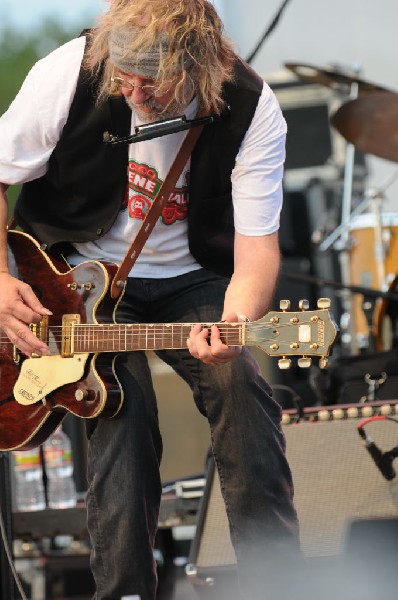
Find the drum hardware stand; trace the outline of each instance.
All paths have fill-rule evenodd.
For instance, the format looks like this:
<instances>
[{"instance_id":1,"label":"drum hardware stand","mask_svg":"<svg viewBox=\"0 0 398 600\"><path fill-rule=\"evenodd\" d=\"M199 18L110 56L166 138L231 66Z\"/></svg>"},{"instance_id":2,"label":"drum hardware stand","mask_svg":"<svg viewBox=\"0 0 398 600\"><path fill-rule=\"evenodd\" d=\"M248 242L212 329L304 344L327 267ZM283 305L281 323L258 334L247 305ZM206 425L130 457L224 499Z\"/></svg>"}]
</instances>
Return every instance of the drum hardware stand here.
<instances>
[{"instance_id":1,"label":"drum hardware stand","mask_svg":"<svg viewBox=\"0 0 398 600\"><path fill-rule=\"evenodd\" d=\"M343 284L347 284L350 280L350 226L353 214L352 209L352 193L355 159L355 147L351 142L346 145L343 194L341 217L341 227L339 231L340 241L333 246L339 251L339 262ZM343 314L341 318L342 344L347 351L352 350L353 335L352 300L350 293L344 287L342 295ZM375 259L378 266L377 270L378 276L378 286L381 290L385 285L384 260L384 248L382 242L382 233L380 213L380 207L371 201L371 205L376 218L375 233ZM349 97L351 101L358 98L360 89L358 81L352 80ZM320 246L321 251L327 250L332 242L330 236ZM369 204L368 198L362 206L357 211L362 212ZM360 69L356 66L355 71L359 74ZM373 199L379 199L379 193ZM333 240L338 239L333 236Z\"/></svg>"},{"instance_id":2,"label":"drum hardware stand","mask_svg":"<svg viewBox=\"0 0 398 600\"><path fill-rule=\"evenodd\" d=\"M365 198L356 208L351 211L349 223L345 224L341 223L332 233L319 244L319 249L323 252L328 250L333 246L338 247L337 243L338 239L342 237L343 231L345 231L348 238L348 231L353 217L357 216L365 212L374 201L384 201L385 197L385 192L398 178L398 169L390 176L377 188L372 189L365 194Z\"/></svg>"},{"instance_id":3,"label":"drum hardware stand","mask_svg":"<svg viewBox=\"0 0 398 600\"><path fill-rule=\"evenodd\" d=\"M340 283L335 281L311 275L305 275L298 273L293 273L285 271L282 268L281 276L290 279L302 282L316 285L320 287L329 287L340 290L345 289L354 294L359 294L367 296L373 299L376 298L380 298L393 301L398 303L398 293L386 291L385 292L380 290L354 285Z\"/></svg>"},{"instance_id":4,"label":"drum hardware stand","mask_svg":"<svg viewBox=\"0 0 398 600\"><path fill-rule=\"evenodd\" d=\"M379 85L360 80L357 76L360 71L359 65L353 65L350 74L336 68L327 69L305 64L285 63L285 66L302 79L329 87L340 93L344 87L344 101L335 115L331 117L331 122L347 141L345 154L344 185L341 212L341 225L333 236L329 236L320 246L321 251L327 250L333 242L335 250L339 250L340 276L343 283L341 290L343 313L341 318L342 344L345 350L352 350L354 323L352 317L354 304L347 285L350 281L352 262L350 227L352 216L352 195L354 170L355 148L363 149L367 152L376 148L375 154L390 160L397 160L398 153L395 142L384 149L384 141L397 119L396 95L390 92L387 101L383 100L383 107L388 118L380 121L378 113L369 111L369 103L360 102L361 93L378 92L383 95L388 91ZM372 202L372 211L376 214L375 251L375 259L378 265L377 275L379 288L385 288L383 233L379 207ZM384 129L383 143L378 145L372 136L379 128ZM352 117L352 106L356 107L360 103L359 120ZM362 212L368 204L368 199L366 204L359 207L357 213ZM369 115L371 128L369 131ZM350 131L352 123L355 127ZM369 309L366 303L365 310Z\"/></svg>"},{"instance_id":5,"label":"drum hardware stand","mask_svg":"<svg viewBox=\"0 0 398 600\"><path fill-rule=\"evenodd\" d=\"M365 340L361 343L358 343L358 345L360 352L367 351L374 352L376 349L376 342L375 335L373 331L373 315L375 308L377 298L370 298L364 294L362 304L362 310L365 316L366 320L368 333Z\"/></svg>"},{"instance_id":6,"label":"drum hardware stand","mask_svg":"<svg viewBox=\"0 0 398 600\"><path fill-rule=\"evenodd\" d=\"M344 285L349 282L350 265L349 246L349 226L351 215L352 190L353 182L355 159L355 147L351 144L346 144L342 207L342 227L339 251L339 260L342 280ZM340 320L342 345L343 349L350 352L353 338L352 307L351 295L346 288L342 288L342 302L343 314ZM353 82L350 87L350 99L354 99L358 97L359 88L357 83Z\"/></svg>"},{"instance_id":7,"label":"drum hardware stand","mask_svg":"<svg viewBox=\"0 0 398 600\"><path fill-rule=\"evenodd\" d=\"M381 207L385 199L385 192L398 177L398 169L383 182L381 186L366 193L363 201L354 209L350 213L347 209L349 193L351 195L351 187L349 183L345 184L345 191L343 203L344 213L341 224L326 238L319 244L319 250L323 252L328 250L332 247L339 252L343 284L342 288L343 312L340 322L342 334L342 345L346 349L351 346L353 339L351 309L347 314L347 309L351 304L351 296L350 291L354 287L347 284L351 244L349 232L353 217L363 214L369 207L375 218L374 233L375 237L374 254L377 271L377 283L379 290L386 293L388 286L385 270L385 258L386 252L383 236ZM368 349L374 349L374 336L372 336L372 315L377 298L383 297L378 292L377 295L369 294L371 290L367 288L362 288L365 290L362 308L366 316L369 334L368 339ZM363 341L359 346L361 352L367 344Z\"/></svg>"}]
</instances>

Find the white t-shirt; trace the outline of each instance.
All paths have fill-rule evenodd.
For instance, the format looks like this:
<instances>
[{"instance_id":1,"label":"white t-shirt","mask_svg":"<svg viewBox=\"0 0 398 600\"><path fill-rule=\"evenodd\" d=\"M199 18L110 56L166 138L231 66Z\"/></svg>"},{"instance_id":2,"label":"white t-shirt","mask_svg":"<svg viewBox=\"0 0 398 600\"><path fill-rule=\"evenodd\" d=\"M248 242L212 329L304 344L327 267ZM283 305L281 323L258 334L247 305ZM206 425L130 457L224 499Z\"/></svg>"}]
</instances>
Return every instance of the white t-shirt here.
<instances>
[{"instance_id":1,"label":"white t-shirt","mask_svg":"<svg viewBox=\"0 0 398 600\"><path fill-rule=\"evenodd\" d=\"M85 45L85 37L79 37L65 44L35 64L26 78L18 94L8 110L0 119L0 181L10 185L28 182L45 174L49 158L59 139L67 118L75 92ZM285 150L286 124L276 99L268 85L264 83L262 93L253 119L240 148L232 174L232 193L235 229L243 235L256 236L271 234L279 228L279 218L282 201L282 181ZM128 192L123 206L111 230L95 242L75 243L77 254L72 257L73 264L84 259L106 260L120 263L141 225L147 209L169 169L186 131L129 145ZM200 267L188 250L187 225L188 186L190 163L188 162L162 215L148 239L132 270L133 276L160 278L183 274ZM188 119L194 118L197 107L195 98L185 112ZM132 111L132 131L140 122Z\"/></svg>"}]
</instances>

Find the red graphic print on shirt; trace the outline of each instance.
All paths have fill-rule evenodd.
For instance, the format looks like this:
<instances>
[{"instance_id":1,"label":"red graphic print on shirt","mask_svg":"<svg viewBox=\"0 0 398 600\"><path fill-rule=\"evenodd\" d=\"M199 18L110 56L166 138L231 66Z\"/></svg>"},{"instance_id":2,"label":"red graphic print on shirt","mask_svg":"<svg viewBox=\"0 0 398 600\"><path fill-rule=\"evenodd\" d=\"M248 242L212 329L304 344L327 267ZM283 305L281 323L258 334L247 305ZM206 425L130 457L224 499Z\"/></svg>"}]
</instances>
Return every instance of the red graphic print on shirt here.
<instances>
[{"instance_id":1,"label":"red graphic print on shirt","mask_svg":"<svg viewBox=\"0 0 398 600\"><path fill-rule=\"evenodd\" d=\"M129 198L128 203L129 214L131 218L137 219L144 220L147 213L151 204L148 199L141 195L134 195Z\"/></svg>"},{"instance_id":2,"label":"red graphic print on shirt","mask_svg":"<svg viewBox=\"0 0 398 600\"><path fill-rule=\"evenodd\" d=\"M156 170L144 164L140 164L134 161L130 161L128 172L128 190L126 196L129 215L132 218L143 220L148 210L161 186L162 182L158 176ZM175 188L170 195L163 208L161 218L162 223L166 225L171 225L177 221L181 221L187 218L188 204L188 185L179 188ZM123 203L123 209L127 204Z\"/></svg>"}]
</instances>

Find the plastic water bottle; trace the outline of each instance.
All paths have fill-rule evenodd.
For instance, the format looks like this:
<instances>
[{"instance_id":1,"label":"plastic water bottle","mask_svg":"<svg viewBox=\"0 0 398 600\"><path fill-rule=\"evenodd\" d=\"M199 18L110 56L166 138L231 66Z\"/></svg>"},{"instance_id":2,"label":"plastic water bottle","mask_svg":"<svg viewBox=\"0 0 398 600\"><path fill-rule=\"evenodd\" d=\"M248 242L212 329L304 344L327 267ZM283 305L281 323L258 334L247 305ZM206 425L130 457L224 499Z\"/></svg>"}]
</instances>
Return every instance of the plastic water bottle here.
<instances>
[{"instance_id":1,"label":"plastic water bottle","mask_svg":"<svg viewBox=\"0 0 398 600\"><path fill-rule=\"evenodd\" d=\"M47 476L47 490L48 506L51 508L69 508L75 506L77 500L76 489L73 477L72 449L70 439L59 426L46 441L43 446L45 467Z\"/></svg>"},{"instance_id":2,"label":"plastic water bottle","mask_svg":"<svg viewBox=\"0 0 398 600\"><path fill-rule=\"evenodd\" d=\"M43 472L40 457L40 452L38 447L33 449L24 451L13 451L15 480L15 504L17 509L23 511L29 511L42 510L46 507L43 479Z\"/></svg>"}]
</instances>

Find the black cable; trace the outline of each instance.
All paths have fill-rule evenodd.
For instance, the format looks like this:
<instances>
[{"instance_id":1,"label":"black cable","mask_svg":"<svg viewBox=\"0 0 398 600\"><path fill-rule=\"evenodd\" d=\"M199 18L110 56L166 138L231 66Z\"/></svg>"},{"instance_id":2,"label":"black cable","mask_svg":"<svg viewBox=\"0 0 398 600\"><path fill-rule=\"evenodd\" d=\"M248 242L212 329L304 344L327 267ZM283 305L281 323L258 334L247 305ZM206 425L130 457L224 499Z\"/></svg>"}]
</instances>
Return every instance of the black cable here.
<instances>
[{"instance_id":1,"label":"black cable","mask_svg":"<svg viewBox=\"0 0 398 600\"><path fill-rule=\"evenodd\" d=\"M248 57L247 57L246 61L249 65L253 60L265 41L272 32L278 23L281 16L289 1L290 0L284 0L276 15L273 19L271 23L268 27L265 32L262 36L254 49Z\"/></svg>"},{"instance_id":2,"label":"black cable","mask_svg":"<svg viewBox=\"0 0 398 600\"><path fill-rule=\"evenodd\" d=\"M25 595L23 587L21 581L17 572L15 566L13 559L12 552L8 544L7 539L7 535L6 528L1 511L0 512L0 530L2 539L7 560L13 576L18 589L21 595L22 600L28 600L27 596Z\"/></svg>"},{"instance_id":3,"label":"black cable","mask_svg":"<svg viewBox=\"0 0 398 600\"><path fill-rule=\"evenodd\" d=\"M9 543L9 531L11 528L11 492L9 478L9 453L1 452L0 456L2 475L0 483L2 483L4 489L1 490L3 496L0 511L0 535L5 555L4 559L4 563L1 568L6 568L6 561L8 564L13 578L21 596L22 600L28 600L24 592L23 586L18 574L14 563L12 550ZM12 584L12 580L10 576L10 581L5 584L3 590L11 600L15 598L14 590L8 589ZM8 574L2 573L5 578Z\"/></svg>"},{"instance_id":4,"label":"black cable","mask_svg":"<svg viewBox=\"0 0 398 600\"><path fill-rule=\"evenodd\" d=\"M303 402L301 397L296 393L294 389L289 386L281 384L272 384L271 386L272 390L279 390L287 392L291 396L291 400L297 414L298 419L298 423L304 416Z\"/></svg>"},{"instance_id":5,"label":"black cable","mask_svg":"<svg viewBox=\"0 0 398 600\"><path fill-rule=\"evenodd\" d=\"M356 427L360 436L365 442L365 446L377 467L383 476L388 481L390 481L396 477L396 473L393 464L394 459L398 457L398 446L393 447L390 451L384 452L378 447L370 436L368 436L365 430L365 426L370 422L382 420L387 420L392 421L398 424L397 419L382 415L371 417L366 419Z\"/></svg>"}]
</instances>

